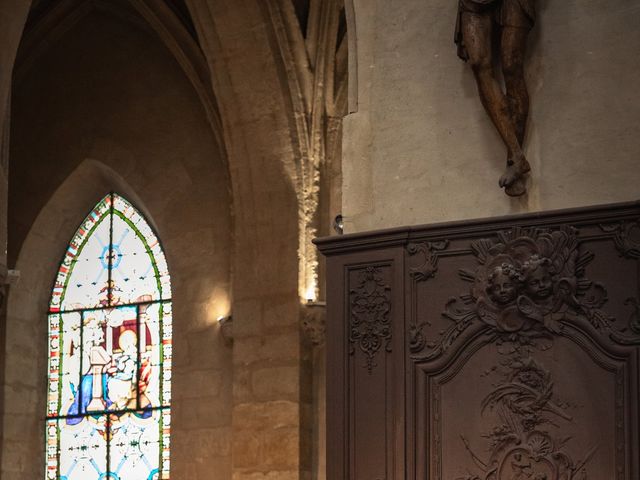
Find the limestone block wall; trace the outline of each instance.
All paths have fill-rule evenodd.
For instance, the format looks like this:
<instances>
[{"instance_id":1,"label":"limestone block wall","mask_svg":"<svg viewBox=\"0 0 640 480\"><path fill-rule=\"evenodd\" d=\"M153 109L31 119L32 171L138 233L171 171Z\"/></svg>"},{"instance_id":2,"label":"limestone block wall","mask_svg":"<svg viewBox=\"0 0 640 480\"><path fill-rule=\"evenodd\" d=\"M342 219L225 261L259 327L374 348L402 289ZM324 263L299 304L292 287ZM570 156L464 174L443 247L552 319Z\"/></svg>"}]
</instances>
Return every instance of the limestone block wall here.
<instances>
[{"instance_id":1,"label":"limestone block wall","mask_svg":"<svg viewBox=\"0 0 640 480\"><path fill-rule=\"evenodd\" d=\"M357 99L351 98L352 114L344 119L343 164L343 210L347 232L397 226L634 200L639 197L640 101L636 88L640 80L640 56L636 53L640 40L640 0L605 1L601 0L538 0L539 20L531 34L526 74L531 96L531 113L525 152L533 168L528 196L510 200L496 185L504 167L505 152L480 103L471 69L457 58L453 37L458 0L353 0L355 19L355 60L351 65L350 79L357 79Z\"/></svg>"},{"instance_id":2,"label":"limestone block wall","mask_svg":"<svg viewBox=\"0 0 640 480\"><path fill-rule=\"evenodd\" d=\"M272 50L275 43L265 26L266 1L258 0L188 0L201 43L207 56L224 123L226 144L232 181L234 209L233 312L234 316L232 446L233 480L289 480L310 478L308 438L304 423L307 400L304 385L310 378L305 370L299 330L300 300L298 293L298 234L296 194L294 181L296 174L295 140L287 111L289 93L284 89L285 75L277 66L279 52Z\"/></svg>"},{"instance_id":3,"label":"limestone block wall","mask_svg":"<svg viewBox=\"0 0 640 480\"><path fill-rule=\"evenodd\" d=\"M3 480L41 479L44 469L44 426L42 422L45 410L47 337L46 309L57 267L67 244L78 225L97 200L112 189L122 194L139 207L155 227L164 247L172 278L174 311L174 370L173 374L172 475L176 478L231 478L232 369L232 350L221 338L216 318L229 312L230 300L232 229L228 172L199 100L177 63L153 34L107 14L92 13L52 45L14 86L12 103L11 174L10 209L10 264L21 271L20 283L11 291L7 323L7 348L3 363L6 375L1 389L4 399L2 462L0 474Z\"/></svg>"}]
</instances>

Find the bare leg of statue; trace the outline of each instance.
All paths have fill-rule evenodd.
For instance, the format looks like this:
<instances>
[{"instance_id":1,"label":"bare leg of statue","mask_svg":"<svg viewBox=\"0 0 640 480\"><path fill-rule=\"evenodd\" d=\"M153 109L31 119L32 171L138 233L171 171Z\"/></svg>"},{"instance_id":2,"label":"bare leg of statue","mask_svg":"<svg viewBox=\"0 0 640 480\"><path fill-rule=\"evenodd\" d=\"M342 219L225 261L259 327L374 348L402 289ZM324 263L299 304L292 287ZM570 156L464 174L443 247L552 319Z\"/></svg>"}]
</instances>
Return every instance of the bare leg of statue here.
<instances>
[{"instance_id":1,"label":"bare leg of statue","mask_svg":"<svg viewBox=\"0 0 640 480\"><path fill-rule=\"evenodd\" d=\"M524 142L524 138L529 110L529 96L524 74L524 58L528 33L530 29L505 26L502 31L501 42L502 66L506 89L507 96L510 102L513 121L516 129L516 134L521 147Z\"/></svg>"},{"instance_id":2,"label":"bare leg of statue","mask_svg":"<svg viewBox=\"0 0 640 480\"><path fill-rule=\"evenodd\" d=\"M464 42L477 83L480 97L484 107L500 135L508 150L507 169L500 179L499 183L501 187L505 187L507 193L511 195L520 195L525 192L522 178L530 169L528 162L524 156L518 136L518 130L515 125L510 103L503 91L493 72L492 55L492 35L493 21L490 15L484 15L465 12L463 16L463 34ZM524 136L524 125L521 132Z\"/></svg>"},{"instance_id":3,"label":"bare leg of statue","mask_svg":"<svg viewBox=\"0 0 640 480\"><path fill-rule=\"evenodd\" d=\"M523 148L529 109L529 97L524 74L524 58L529 28L503 26L501 40L501 62L507 97L510 105L513 124L515 128L518 141ZM507 195L518 196L526 192L523 175L531 169L525 158L523 166L519 169L522 173L514 183L504 188ZM508 155L507 164L507 172L509 169L509 159Z\"/></svg>"}]
</instances>

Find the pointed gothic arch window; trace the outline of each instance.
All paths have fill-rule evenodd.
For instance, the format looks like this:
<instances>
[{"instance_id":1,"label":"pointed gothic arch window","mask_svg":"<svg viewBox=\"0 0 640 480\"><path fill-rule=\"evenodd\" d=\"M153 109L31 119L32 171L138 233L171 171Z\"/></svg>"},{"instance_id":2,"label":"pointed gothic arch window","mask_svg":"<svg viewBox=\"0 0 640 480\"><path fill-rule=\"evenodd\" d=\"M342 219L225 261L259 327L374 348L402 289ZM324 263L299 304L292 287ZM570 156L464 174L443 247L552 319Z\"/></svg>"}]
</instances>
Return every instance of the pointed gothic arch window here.
<instances>
[{"instance_id":1,"label":"pointed gothic arch window","mask_svg":"<svg viewBox=\"0 0 640 480\"><path fill-rule=\"evenodd\" d=\"M170 278L164 252L154 231L139 211L120 195L111 193L99 201L82 223L71 240L58 271L49 305L49 358L46 430L46 480L169 480L172 311Z\"/></svg>"}]
</instances>

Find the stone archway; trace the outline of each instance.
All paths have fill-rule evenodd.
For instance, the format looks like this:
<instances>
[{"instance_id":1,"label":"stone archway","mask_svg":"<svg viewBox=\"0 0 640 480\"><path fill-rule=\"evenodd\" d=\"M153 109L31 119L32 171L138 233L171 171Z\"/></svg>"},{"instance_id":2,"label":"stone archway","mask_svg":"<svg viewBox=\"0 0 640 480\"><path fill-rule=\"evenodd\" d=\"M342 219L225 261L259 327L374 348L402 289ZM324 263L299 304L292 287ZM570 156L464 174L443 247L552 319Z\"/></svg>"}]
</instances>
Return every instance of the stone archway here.
<instances>
[{"instance_id":1,"label":"stone archway","mask_svg":"<svg viewBox=\"0 0 640 480\"><path fill-rule=\"evenodd\" d=\"M233 204L233 241L231 263L233 274L232 312L234 320L233 378L232 425L227 432L232 437L233 463L230 469L240 478L250 475L284 475L295 479L310 469L308 448L304 446L305 426L302 418L309 399L303 398L303 357L300 334L300 301L298 281L298 255L299 235L298 210L297 135L291 126L290 93L283 86L284 68L279 59L278 48L269 30L259 1L241 1L209 2L194 0L187 2L197 29L201 47L208 62L212 88L219 108ZM21 12L23 25L27 14L26 8ZM21 35L18 31L15 36L15 48ZM139 1L147 7L155 2Z\"/></svg>"},{"instance_id":2,"label":"stone archway","mask_svg":"<svg viewBox=\"0 0 640 480\"><path fill-rule=\"evenodd\" d=\"M157 231L166 253L173 279L174 325L173 426L172 472L178 477L202 476L202 471L194 470L193 464L202 464L205 470L231 471L230 450L211 452L208 446L212 443L223 445L231 440L232 368L231 352L220 336L216 316L226 307L219 302L228 301L228 272L217 270L215 265L223 263L226 253L221 244L218 252L203 256L202 248L189 248L194 234L206 236L206 230L213 231L221 222L211 222L207 228L201 224L203 198L194 198L191 213L183 209L180 229L176 229L169 218L161 214L164 207L163 201L153 197L143 183L132 184L102 162L86 159L70 174L43 207L25 239L15 266L21 275L20 281L11 289L8 301L7 324L7 349L3 365L6 375L3 386L5 408L2 420L4 454L0 471L3 478L16 479L37 478L42 473L44 452L42 415L45 410L47 350L46 312L48 299L61 255L79 223L100 197L111 190L121 193L141 209Z\"/></svg>"}]
</instances>

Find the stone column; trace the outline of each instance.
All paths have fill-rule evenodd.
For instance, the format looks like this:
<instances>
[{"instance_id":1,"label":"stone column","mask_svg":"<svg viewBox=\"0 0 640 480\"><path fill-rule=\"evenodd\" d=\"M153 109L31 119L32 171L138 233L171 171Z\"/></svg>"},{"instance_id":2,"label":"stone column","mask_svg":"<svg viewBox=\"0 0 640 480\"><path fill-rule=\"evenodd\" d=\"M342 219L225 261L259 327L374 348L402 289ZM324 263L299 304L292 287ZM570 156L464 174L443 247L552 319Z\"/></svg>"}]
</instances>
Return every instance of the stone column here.
<instances>
[{"instance_id":1,"label":"stone column","mask_svg":"<svg viewBox=\"0 0 640 480\"><path fill-rule=\"evenodd\" d=\"M326 480L326 348L325 344L326 334L326 302L309 302L303 307L302 318L302 326L306 341L304 350L307 354L308 376L312 378L312 385L308 386L311 396L311 403L306 406L309 410L308 417L304 419L311 439L309 453L311 460L311 480Z\"/></svg>"},{"instance_id":2,"label":"stone column","mask_svg":"<svg viewBox=\"0 0 640 480\"><path fill-rule=\"evenodd\" d=\"M303 434L301 430L301 422L308 399L301 394L301 362L300 331L296 321L300 306L296 295L294 291L290 296L237 299L234 306L233 348L234 374L233 447L233 480L298 480L305 477L302 472L310 470L310 466L305 462Z\"/></svg>"}]
</instances>

